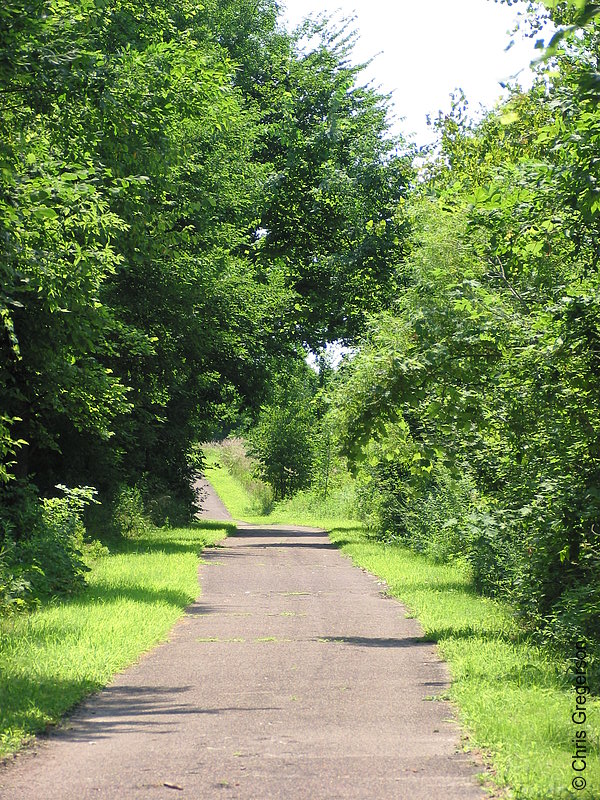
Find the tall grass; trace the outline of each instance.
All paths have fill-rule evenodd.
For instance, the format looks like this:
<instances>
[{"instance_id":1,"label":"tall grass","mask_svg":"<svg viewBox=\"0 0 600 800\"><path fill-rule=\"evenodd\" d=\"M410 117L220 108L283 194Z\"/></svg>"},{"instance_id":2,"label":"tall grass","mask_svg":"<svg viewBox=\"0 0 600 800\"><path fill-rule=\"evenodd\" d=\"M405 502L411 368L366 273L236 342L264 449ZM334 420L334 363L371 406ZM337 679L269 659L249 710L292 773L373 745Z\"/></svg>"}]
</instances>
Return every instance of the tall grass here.
<instances>
[{"instance_id":1,"label":"tall grass","mask_svg":"<svg viewBox=\"0 0 600 800\"><path fill-rule=\"evenodd\" d=\"M116 672L131 664L143 653L162 640L183 611L199 594L197 571L200 553L204 547L225 537L230 526L225 523L199 523L187 528L147 530L141 537L121 543L118 551L100 558L89 573L87 589L70 599L50 603L29 614L19 614L0 621L0 756L14 752L30 737L55 722L86 695L105 686Z\"/></svg>"},{"instance_id":2,"label":"tall grass","mask_svg":"<svg viewBox=\"0 0 600 800\"><path fill-rule=\"evenodd\" d=\"M248 513L260 516L269 514L273 508L274 496L271 487L258 477L256 471L256 462L246 452L243 440L239 438L230 438L218 443L206 444L203 449L206 459L206 466L209 470L213 467L224 467L226 471L225 480L230 476L235 482L229 486L229 492L232 497L235 493L234 486L239 485L244 491L238 498L239 503L235 507L237 512L243 509L244 513ZM233 516L237 515L230 510Z\"/></svg>"},{"instance_id":3,"label":"tall grass","mask_svg":"<svg viewBox=\"0 0 600 800\"><path fill-rule=\"evenodd\" d=\"M326 498L316 491L301 491L283 501L274 503L271 488L255 476L255 463L247 456L242 439L228 439L221 443L212 443L204 446L206 461L206 475L221 498L227 498L226 505L234 518L259 523L283 523L293 518L295 524L322 527L334 526L340 519L353 520L355 507L354 487L351 481L334 476Z\"/></svg>"}]
</instances>

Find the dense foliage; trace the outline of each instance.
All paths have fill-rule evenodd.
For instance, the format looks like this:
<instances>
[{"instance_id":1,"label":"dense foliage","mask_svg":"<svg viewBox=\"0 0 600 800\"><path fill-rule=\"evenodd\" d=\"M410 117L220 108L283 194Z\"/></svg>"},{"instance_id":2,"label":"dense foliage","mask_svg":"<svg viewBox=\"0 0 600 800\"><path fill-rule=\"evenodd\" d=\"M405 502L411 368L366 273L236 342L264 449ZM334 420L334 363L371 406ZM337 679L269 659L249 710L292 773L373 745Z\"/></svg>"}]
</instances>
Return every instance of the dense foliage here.
<instances>
[{"instance_id":1,"label":"dense foliage","mask_svg":"<svg viewBox=\"0 0 600 800\"><path fill-rule=\"evenodd\" d=\"M316 378L305 365L299 365L294 370L279 375L269 402L263 406L250 436L249 455L256 458L258 466L257 470L259 477L272 487L274 500L281 500L310 485L316 452L317 421L312 407Z\"/></svg>"},{"instance_id":2,"label":"dense foliage","mask_svg":"<svg viewBox=\"0 0 600 800\"><path fill-rule=\"evenodd\" d=\"M85 575L84 504L96 496L115 507L114 524L131 535L149 511L158 523L192 512L191 474L202 465L193 444L249 419L251 450L276 499L310 486L325 498L345 459L353 473L359 510L380 536L396 538L439 559L463 559L481 591L510 597L526 625L565 647L575 637L600 642L600 216L598 72L600 40L597 6L584 2L525 4L528 35L538 36L548 15L560 26L544 51L532 89L512 88L509 100L474 124L460 101L436 122L440 140L415 181L410 150L387 132L386 99L360 84L361 69L349 63L352 34L320 20L290 35L280 25L275 0L131 3L127 0L8 0L0 10L0 458L0 596L5 606L18 606L24 597L74 590ZM352 347L337 373L322 368L318 378L304 363L305 351L335 341Z\"/></svg>"},{"instance_id":3,"label":"dense foliage","mask_svg":"<svg viewBox=\"0 0 600 800\"><path fill-rule=\"evenodd\" d=\"M316 431L315 443L327 436L328 459L344 457L354 475L357 509L379 537L400 541L439 560L463 560L479 590L511 600L524 625L571 654L573 641L585 639L594 655L596 678L600 670L600 177L598 173L600 140L597 69L600 47L597 6L584 2L557 4L547 2L542 9L529 6L526 31L539 36L548 17L560 26L545 50L533 88L525 92L514 86L507 101L474 124L461 97L436 123L439 140L405 202L391 216L397 225L407 224L411 235L395 253L395 290L384 311L372 316L358 346L347 356L326 394L330 410L323 420L295 421ZM292 448L276 430L286 409L310 407L302 392L292 385L265 414L254 434L264 445L256 450L269 481L268 463L276 451L266 434L289 454ZM314 446L311 479L314 493L323 489ZM299 465L307 451L303 436L295 433Z\"/></svg>"},{"instance_id":4,"label":"dense foliage","mask_svg":"<svg viewBox=\"0 0 600 800\"><path fill-rule=\"evenodd\" d=\"M463 558L469 565L481 590L510 597L526 624L570 651L572 640L585 638L598 655L600 632L600 323L598 150L600 143L600 111L589 78L598 61L599 29L589 24L581 34L563 43L529 92L514 89L508 101L478 124L470 123L460 103L437 122L441 145L412 198L413 250L404 267L408 285L385 314L374 317L357 355L342 368L334 400L334 420L341 449L355 467L362 512L381 536L397 538L440 559Z\"/></svg>"},{"instance_id":5,"label":"dense foliage","mask_svg":"<svg viewBox=\"0 0 600 800\"><path fill-rule=\"evenodd\" d=\"M293 36L280 27L275 0L232 0L133 2L126 0L7 0L0 10L0 544L4 574L22 574L31 587L34 568L48 571L63 557L49 545L43 563L35 561L30 546L41 505L57 495L57 484L95 486L103 503L116 502L118 519L127 520L144 506L159 522L191 513L192 443L231 423L240 409L256 409L266 400L281 359L300 360L303 346L332 336L353 337L364 322L364 311L382 309L393 290L403 222L391 222L392 211L406 191L409 162L386 137L385 99L358 84L359 70L348 64L349 41L345 33L320 22ZM77 580L79 566L65 563L66 580Z\"/></svg>"}]
</instances>

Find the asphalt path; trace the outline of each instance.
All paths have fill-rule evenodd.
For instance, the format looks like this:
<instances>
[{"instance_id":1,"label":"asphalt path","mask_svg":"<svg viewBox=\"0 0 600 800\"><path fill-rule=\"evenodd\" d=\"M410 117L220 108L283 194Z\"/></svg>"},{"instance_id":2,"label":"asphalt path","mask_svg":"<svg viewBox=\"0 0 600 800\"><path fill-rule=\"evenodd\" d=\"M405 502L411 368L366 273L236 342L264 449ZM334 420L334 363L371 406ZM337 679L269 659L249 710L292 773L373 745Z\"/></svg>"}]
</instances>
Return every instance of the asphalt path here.
<instances>
[{"instance_id":1,"label":"asphalt path","mask_svg":"<svg viewBox=\"0 0 600 800\"><path fill-rule=\"evenodd\" d=\"M423 641L417 621L407 618L400 603L387 597L381 581L355 567L330 543L325 533L307 528L240 525L237 533L204 554L205 563L199 568L202 594L172 631L169 639L116 678L111 685L82 704L65 724L0 769L0 797L4 800L167 800L171 798L265 800L481 800L485 795L475 776L479 770L461 750L459 730L448 703L434 698L448 688L448 674L433 645Z\"/></svg>"},{"instance_id":2,"label":"asphalt path","mask_svg":"<svg viewBox=\"0 0 600 800\"><path fill-rule=\"evenodd\" d=\"M194 483L194 489L201 507L197 515L199 519L204 519L220 521L231 521L232 517L228 510L210 483L206 478L199 476Z\"/></svg>"}]
</instances>

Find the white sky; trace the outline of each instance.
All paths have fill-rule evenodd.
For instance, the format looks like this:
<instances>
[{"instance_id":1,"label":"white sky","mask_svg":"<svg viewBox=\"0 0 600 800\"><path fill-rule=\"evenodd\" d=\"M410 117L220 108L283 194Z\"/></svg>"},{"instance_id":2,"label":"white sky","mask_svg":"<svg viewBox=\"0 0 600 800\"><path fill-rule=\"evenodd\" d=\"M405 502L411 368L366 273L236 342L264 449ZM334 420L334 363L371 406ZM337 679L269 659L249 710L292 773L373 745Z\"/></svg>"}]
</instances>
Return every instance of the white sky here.
<instances>
[{"instance_id":1,"label":"white sky","mask_svg":"<svg viewBox=\"0 0 600 800\"><path fill-rule=\"evenodd\" d=\"M532 42L519 40L511 50L505 52L517 12L515 8L497 4L491 0L429 0L425 4L413 0L281 0L288 9L284 16L289 26L294 27L311 13L326 11L357 16L355 25L361 36L355 52L355 60L360 62L380 53L364 74L384 93L392 92L396 116L406 118L394 127L405 134L414 133L418 144L428 143L435 137L425 123L428 112L435 119L438 110L450 108L450 93L460 87L465 91L472 112L476 112L480 104L490 108L502 94L500 82L511 78L522 69L519 79L523 85L530 85L528 64L536 55Z\"/></svg>"}]
</instances>

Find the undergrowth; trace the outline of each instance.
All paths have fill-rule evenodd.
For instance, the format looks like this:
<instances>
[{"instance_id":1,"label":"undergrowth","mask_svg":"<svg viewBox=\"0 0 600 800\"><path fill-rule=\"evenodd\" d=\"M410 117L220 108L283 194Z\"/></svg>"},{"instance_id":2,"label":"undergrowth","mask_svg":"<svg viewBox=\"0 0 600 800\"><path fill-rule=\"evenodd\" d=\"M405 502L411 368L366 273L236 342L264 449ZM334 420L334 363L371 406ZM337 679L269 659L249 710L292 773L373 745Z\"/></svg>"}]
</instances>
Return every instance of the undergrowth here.
<instances>
[{"instance_id":1,"label":"undergrowth","mask_svg":"<svg viewBox=\"0 0 600 800\"><path fill-rule=\"evenodd\" d=\"M296 524L323 527L336 524L340 519L355 520L355 491L352 482L344 475L333 475L326 498L322 493L308 490L298 492L285 500L274 502L270 488L256 476L254 462L246 455L242 439L228 439L223 442L203 445L206 458L205 469L206 477L211 481L219 496L227 498L226 506L234 518L254 522L282 523L292 518ZM270 497L269 502L264 502L264 497Z\"/></svg>"}]
</instances>

